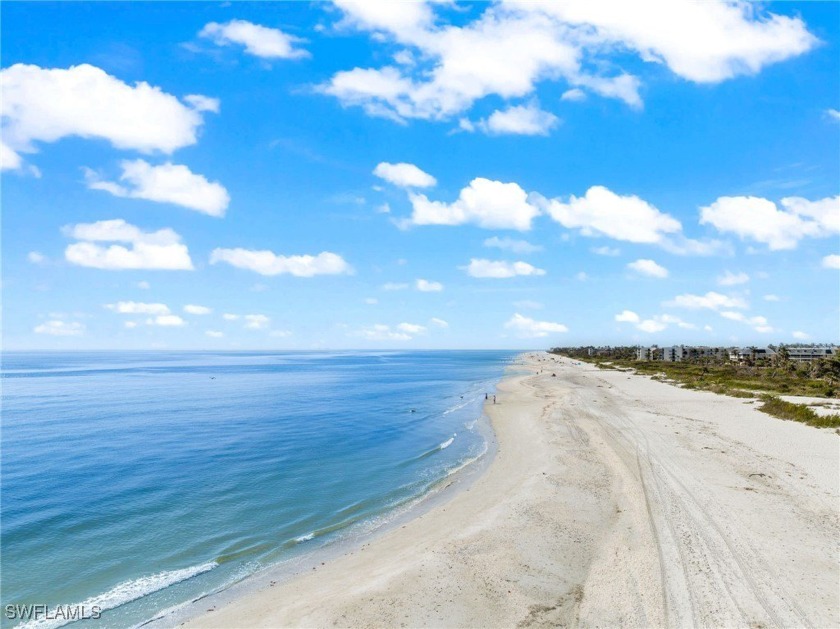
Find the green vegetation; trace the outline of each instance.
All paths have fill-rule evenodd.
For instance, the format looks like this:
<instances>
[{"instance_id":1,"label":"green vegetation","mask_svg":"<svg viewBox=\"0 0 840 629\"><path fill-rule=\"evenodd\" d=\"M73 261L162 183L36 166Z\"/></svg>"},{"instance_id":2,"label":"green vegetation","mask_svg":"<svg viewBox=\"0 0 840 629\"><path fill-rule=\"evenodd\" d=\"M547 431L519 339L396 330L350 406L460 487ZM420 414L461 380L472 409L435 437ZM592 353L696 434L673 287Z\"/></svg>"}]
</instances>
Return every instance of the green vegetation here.
<instances>
[{"instance_id":1,"label":"green vegetation","mask_svg":"<svg viewBox=\"0 0 840 629\"><path fill-rule=\"evenodd\" d=\"M762 397L763 403L758 409L766 413L779 418L805 423L813 426L822 427L836 428L840 427L840 414L818 415L815 411L808 407L800 404L791 403L774 396L766 395Z\"/></svg>"},{"instance_id":2,"label":"green vegetation","mask_svg":"<svg viewBox=\"0 0 840 629\"><path fill-rule=\"evenodd\" d=\"M837 358L797 363L789 360L787 352L781 351L774 360L754 361L750 365L704 359L676 362L636 360L634 347L601 348L596 355L590 356L590 348L555 348L549 351L594 364L600 368L631 371L687 389L708 391L740 398L761 398L764 403L756 408L771 415L820 427L840 427L840 414L820 416L807 406L779 400L779 395L836 398L840 389L840 362Z\"/></svg>"}]
</instances>

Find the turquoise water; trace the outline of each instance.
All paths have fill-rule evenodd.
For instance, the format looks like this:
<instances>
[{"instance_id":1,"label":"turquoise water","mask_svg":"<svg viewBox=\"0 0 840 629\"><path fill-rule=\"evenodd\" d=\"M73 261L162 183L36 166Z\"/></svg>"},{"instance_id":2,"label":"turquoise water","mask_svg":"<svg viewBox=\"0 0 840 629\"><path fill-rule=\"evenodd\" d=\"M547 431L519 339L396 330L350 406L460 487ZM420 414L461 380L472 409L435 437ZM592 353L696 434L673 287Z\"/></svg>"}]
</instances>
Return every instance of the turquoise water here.
<instances>
[{"instance_id":1,"label":"turquoise water","mask_svg":"<svg viewBox=\"0 0 840 629\"><path fill-rule=\"evenodd\" d=\"M259 569L375 529L450 473L486 451L486 434L481 431L481 408L514 352L218 353L186 352L11 353L4 356L2 452L2 603L100 606L104 611L100 620L77 623L101 628L134 626L184 602L228 586ZM56 627L66 623L57 619L22 626ZM22 624L3 616L3 627Z\"/></svg>"}]
</instances>

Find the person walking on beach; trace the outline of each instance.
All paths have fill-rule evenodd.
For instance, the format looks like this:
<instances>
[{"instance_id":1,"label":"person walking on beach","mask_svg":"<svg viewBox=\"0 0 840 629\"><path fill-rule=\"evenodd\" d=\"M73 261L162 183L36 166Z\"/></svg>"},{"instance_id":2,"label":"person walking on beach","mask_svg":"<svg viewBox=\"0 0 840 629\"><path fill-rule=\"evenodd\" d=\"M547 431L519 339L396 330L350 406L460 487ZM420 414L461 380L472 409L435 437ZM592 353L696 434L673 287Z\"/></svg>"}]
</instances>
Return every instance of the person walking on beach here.
<instances>
[{"instance_id":1,"label":"person walking on beach","mask_svg":"<svg viewBox=\"0 0 840 629\"><path fill-rule=\"evenodd\" d=\"M488 399L489 394L487 393L485 393L485 400L489 400Z\"/></svg>"},{"instance_id":2,"label":"person walking on beach","mask_svg":"<svg viewBox=\"0 0 840 629\"><path fill-rule=\"evenodd\" d=\"M496 404L496 395L494 395L493 398L493 403Z\"/></svg>"}]
</instances>

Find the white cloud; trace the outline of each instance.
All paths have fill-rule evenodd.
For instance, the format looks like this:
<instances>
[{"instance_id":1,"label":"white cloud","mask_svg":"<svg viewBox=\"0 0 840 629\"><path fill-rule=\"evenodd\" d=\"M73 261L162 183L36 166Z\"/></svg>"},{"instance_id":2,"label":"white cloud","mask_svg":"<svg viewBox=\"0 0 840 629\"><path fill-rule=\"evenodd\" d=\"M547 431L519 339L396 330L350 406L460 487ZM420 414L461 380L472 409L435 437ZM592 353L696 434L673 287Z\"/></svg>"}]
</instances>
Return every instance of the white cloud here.
<instances>
[{"instance_id":1,"label":"white cloud","mask_svg":"<svg viewBox=\"0 0 840 629\"><path fill-rule=\"evenodd\" d=\"M543 250L542 246L532 244L524 240L516 240L508 237L500 238L495 236L484 240L483 245L486 247L492 247L517 253L533 253Z\"/></svg>"},{"instance_id":2,"label":"white cloud","mask_svg":"<svg viewBox=\"0 0 840 629\"><path fill-rule=\"evenodd\" d=\"M192 173L188 167L167 162L156 167L141 159L136 160L125 160L121 162L122 173L119 179L121 183L102 180L98 174L89 169L85 169L87 184L89 188L108 192L119 197L140 199L175 204L218 217L224 216L230 200L228 192L220 183L208 181L204 176Z\"/></svg>"},{"instance_id":3,"label":"white cloud","mask_svg":"<svg viewBox=\"0 0 840 629\"><path fill-rule=\"evenodd\" d=\"M379 303L377 298L365 298L364 302L368 305L375 305Z\"/></svg>"},{"instance_id":4,"label":"white cloud","mask_svg":"<svg viewBox=\"0 0 840 629\"><path fill-rule=\"evenodd\" d=\"M341 256L330 252L323 252L315 256L309 255L297 255L287 256L276 254L267 250L251 250L240 248L227 249L223 248L217 248L212 251L210 258L210 264L224 262L238 268L250 270L263 275L270 276L282 274L289 274L299 277L310 277L318 275L329 275L348 274L352 273L352 268Z\"/></svg>"},{"instance_id":5,"label":"white cloud","mask_svg":"<svg viewBox=\"0 0 840 629\"><path fill-rule=\"evenodd\" d=\"M822 258L821 263L823 268L836 269L840 269L840 255L835 254L831 254Z\"/></svg>"},{"instance_id":6,"label":"white cloud","mask_svg":"<svg viewBox=\"0 0 840 629\"><path fill-rule=\"evenodd\" d=\"M167 314L163 315L159 315L153 318L146 319L146 324L164 327L180 327L186 325L186 322L178 315Z\"/></svg>"},{"instance_id":7,"label":"white cloud","mask_svg":"<svg viewBox=\"0 0 840 629\"><path fill-rule=\"evenodd\" d=\"M758 197L720 197L710 205L701 208L700 224L710 224L721 232L737 234L741 239L749 239L766 244L770 250L783 250L796 248L800 240L806 237L822 237L840 233L840 195L816 201L795 197L781 199L782 210L772 201Z\"/></svg>"},{"instance_id":8,"label":"white cloud","mask_svg":"<svg viewBox=\"0 0 840 629\"><path fill-rule=\"evenodd\" d=\"M409 288L409 284L404 283L389 282L382 285L382 290L389 291L393 291L404 290Z\"/></svg>"},{"instance_id":9,"label":"white cloud","mask_svg":"<svg viewBox=\"0 0 840 629\"><path fill-rule=\"evenodd\" d=\"M581 271L576 274L575 279L582 282L586 281L590 278L589 277L587 273L583 271Z\"/></svg>"},{"instance_id":10,"label":"white cloud","mask_svg":"<svg viewBox=\"0 0 840 629\"><path fill-rule=\"evenodd\" d=\"M134 315L138 314L157 315L167 315L171 312L168 306L162 303L149 303L129 301L122 301L112 304L105 304L105 308L119 314L129 314Z\"/></svg>"},{"instance_id":11,"label":"white cloud","mask_svg":"<svg viewBox=\"0 0 840 629\"><path fill-rule=\"evenodd\" d=\"M662 242L666 234L673 234L681 232L681 223L635 195L620 196L602 186L592 186L583 197L571 196L568 202L563 202L557 199L546 199L537 195L533 195L541 207L557 222L567 228L578 229L585 236L604 236L629 242L654 244Z\"/></svg>"},{"instance_id":12,"label":"white cloud","mask_svg":"<svg viewBox=\"0 0 840 629\"><path fill-rule=\"evenodd\" d=\"M564 101L580 102L586 100L586 93L579 88L573 88L565 91L561 96L561 100Z\"/></svg>"},{"instance_id":13,"label":"white cloud","mask_svg":"<svg viewBox=\"0 0 840 629\"><path fill-rule=\"evenodd\" d=\"M125 321L123 326L127 329L133 329L137 327L139 325L137 321L133 321L129 320L131 321Z\"/></svg>"},{"instance_id":14,"label":"white cloud","mask_svg":"<svg viewBox=\"0 0 840 629\"><path fill-rule=\"evenodd\" d=\"M818 40L808 32L801 19L767 13L756 5L710 0L698 3L690 0L648 0L636 3L574 2L543 1L525 4L529 9L543 11L565 23L589 28L592 42L604 46L609 44L637 52L644 61L662 63L680 77L700 83L715 83L741 75L755 74L765 66L802 54L816 45Z\"/></svg>"},{"instance_id":15,"label":"white cloud","mask_svg":"<svg viewBox=\"0 0 840 629\"><path fill-rule=\"evenodd\" d=\"M184 312L194 315L208 315L212 313L212 308L200 305L188 304L183 307Z\"/></svg>"},{"instance_id":16,"label":"white cloud","mask_svg":"<svg viewBox=\"0 0 840 629\"><path fill-rule=\"evenodd\" d=\"M793 337L798 340L806 340L810 339L810 335L802 331L795 331L791 333Z\"/></svg>"},{"instance_id":17,"label":"white cloud","mask_svg":"<svg viewBox=\"0 0 840 629\"><path fill-rule=\"evenodd\" d=\"M719 310L722 308L738 308L743 309L747 308L747 304L742 298L735 296L727 296L713 291L709 291L704 295L684 294L676 296L673 300L664 303L665 306L688 308L689 309L706 309Z\"/></svg>"},{"instance_id":18,"label":"white cloud","mask_svg":"<svg viewBox=\"0 0 840 629\"><path fill-rule=\"evenodd\" d=\"M778 302L780 301L780 297L774 294L767 294L762 298L766 301L771 302Z\"/></svg>"},{"instance_id":19,"label":"white cloud","mask_svg":"<svg viewBox=\"0 0 840 629\"><path fill-rule=\"evenodd\" d=\"M237 44L244 46L247 53L265 59L297 59L311 56L306 50L295 47L295 44L305 41L297 37L285 33L280 30L263 26L246 21L235 19L223 24L213 22L209 23L200 31L199 36L210 39L218 45L223 46Z\"/></svg>"},{"instance_id":20,"label":"white cloud","mask_svg":"<svg viewBox=\"0 0 840 629\"><path fill-rule=\"evenodd\" d=\"M534 275L538 276L545 275L545 271L522 261L511 262L505 261L494 261L483 259L478 259L472 258L468 266L462 267L470 276L478 278L509 278L517 276L527 276Z\"/></svg>"},{"instance_id":21,"label":"white cloud","mask_svg":"<svg viewBox=\"0 0 840 629\"><path fill-rule=\"evenodd\" d=\"M417 335L426 333L427 329L426 327L421 325L409 323L403 323L398 324L397 329L405 333L412 335Z\"/></svg>"},{"instance_id":22,"label":"white cloud","mask_svg":"<svg viewBox=\"0 0 840 629\"><path fill-rule=\"evenodd\" d=\"M23 162L22 157L1 140L0 141L0 171L4 171L9 170L13 171L20 170Z\"/></svg>"},{"instance_id":23,"label":"white cloud","mask_svg":"<svg viewBox=\"0 0 840 629\"><path fill-rule=\"evenodd\" d=\"M293 336L292 332L288 330L273 330L269 332L269 336L273 338L287 338Z\"/></svg>"},{"instance_id":24,"label":"white cloud","mask_svg":"<svg viewBox=\"0 0 840 629\"><path fill-rule=\"evenodd\" d=\"M373 172L374 175L391 183L397 186L407 188L411 187L420 188L432 187L437 184L437 180L433 177L416 166L408 163L393 163L381 162L375 168Z\"/></svg>"},{"instance_id":25,"label":"white cloud","mask_svg":"<svg viewBox=\"0 0 840 629\"><path fill-rule=\"evenodd\" d=\"M230 313L223 313L222 317L223 317L224 320L229 321L234 321L239 319L241 315Z\"/></svg>"},{"instance_id":26,"label":"white cloud","mask_svg":"<svg viewBox=\"0 0 840 629\"><path fill-rule=\"evenodd\" d=\"M633 324L638 330L648 333L655 333L665 330L670 325L676 325L681 328L686 329L696 329L695 325L684 321L678 317L668 314L656 315L651 318L643 320L637 313L629 310L625 310L613 317L616 322Z\"/></svg>"},{"instance_id":27,"label":"white cloud","mask_svg":"<svg viewBox=\"0 0 840 629\"><path fill-rule=\"evenodd\" d=\"M733 273L727 270L722 275L717 278L717 283L721 286L730 286L744 284L750 281L749 275L743 272Z\"/></svg>"},{"instance_id":28,"label":"white cloud","mask_svg":"<svg viewBox=\"0 0 840 629\"><path fill-rule=\"evenodd\" d=\"M137 285L138 288L143 290L147 290L151 287L149 282L144 280L138 282Z\"/></svg>"},{"instance_id":29,"label":"white cloud","mask_svg":"<svg viewBox=\"0 0 840 629\"><path fill-rule=\"evenodd\" d=\"M190 270L194 268L186 246L180 242L180 236L171 229L162 229L155 232L145 232L121 219L116 219L63 227L62 231L66 236L81 241L69 245L65 251L65 257L68 262L81 266L110 270L143 269L166 270ZM114 244L105 247L97 242L114 242L129 243L130 247Z\"/></svg>"},{"instance_id":30,"label":"white cloud","mask_svg":"<svg viewBox=\"0 0 840 629\"><path fill-rule=\"evenodd\" d=\"M668 270L651 259L640 259L626 265L630 269L640 274L660 279L667 278L669 274Z\"/></svg>"},{"instance_id":31,"label":"white cloud","mask_svg":"<svg viewBox=\"0 0 840 629\"><path fill-rule=\"evenodd\" d=\"M504 110L496 110L485 120L478 121L475 126L490 135L536 135L545 136L560 123L558 116L540 109L536 104L532 103L527 105L511 106Z\"/></svg>"},{"instance_id":32,"label":"white cloud","mask_svg":"<svg viewBox=\"0 0 840 629\"><path fill-rule=\"evenodd\" d=\"M84 324L77 322L67 322L59 320L50 320L38 325L33 329L34 333L55 336L78 336L83 334L85 330Z\"/></svg>"},{"instance_id":33,"label":"white cloud","mask_svg":"<svg viewBox=\"0 0 840 629\"><path fill-rule=\"evenodd\" d=\"M614 316L615 321L620 322L638 323L641 320L638 314L632 311L625 310L618 314Z\"/></svg>"},{"instance_id":34,"label":"white cloud","mask_svg":"<svg viewBox=\"0 0 840 629\"><path fill-rule=\"evenodd\" d=\"M769 324L767 319L762 316L757 316L749 317L740 312L730 311L722 311L719 315L727 319L744 323L752 327L758 332L763 333L767 333L775 330Z\"/></svg>"},{"instance_id":35,"label":"white cloud","mask_svg":"<svg viewBox=\"0 0 840 629\"><path fill-rule=\"evenodd\" d=\"M620 255L620 250L617 248L612 248L608 246L604 246L600 247L595 247L590 250L597 255L613 257Z\"/></svg>"},{"instance_id":36,"label":"white cloud","mask_svg":"<svg viewBox=\"0 0 840 629\"><path fill-rule=\"evenodd\" d=\"M827 109L825 113L829 116L829 118L835 121L840 121L840 110L834 109Z\"/></svg>"},{"instance_id":37,"label":"white cloud","mask_svg":"<svg viewBox=\"0 0 840 629\"><path fill-rule=\"evenodd\" d=\"M518 184L490 180L483 178L474 178L467 187L462 189L457 200L450 204L429 200L425 195L413 193L409 195L413 209L410 222L416 225L457 225L473 223L487 229L513 229L523 231L530 229L532 220L540 213L536 207L528 202L528 196Z\"/></svg>"},{"instance_id":38,"label":"white cloud","mask_svg":"<svg viewBox=\"0 0 840 629\"><path fill-rule=\"evenodd\" d=\"M187 95L182 99L186 102L195 110L201 112L205 112L220 113L220 103L219 99L197 94L193 94L191 95Z\"/></svg>"},{"instance_id":39,"label":"white cloud","mask_svg":"<svg viewBox=\"0 0 840 629\"><path fill-rule=\"evenodd\" d=\"M212 338L222 338L224 337L224 333L220 331L214 330L207 330L206 332L205 330L205 335Z\"/></svg>"},{"instance_id":40,"label":"white cloud","mask_svg":"<svg viewBox=\"0 0 840 629\"><path fill-rule=\"evenodd\" d=\"M106 140L117 148L137 150L146 153L158 151L167 153L196 143L198 130L203 123L201 112L207 109L194 106L196 95L192 95L192 103L184 104L175 97L144 82L129 85L93 66L84 64L64 69L47 69L34 65L16 64L0 71L0 86L3 95L2 110L2 127L3 141L11 150L19 152L35 152L37 142L54 142L69 136Z\"/></svg>"},{"instance_id":41,"label":"white cloud","mask_svg":"<svg viewBox=\"0 0 840 629\"><path fill-rule=\"evenodd\" d=\"M544 321L537 321L531 318L515 313L505 324L504 328L514 330L520 338L542 338L554 333L563 333L568 331L567 327L560 323Z\"/></svg>"},{"instance_id":42,"label":"white cloud","mask_svg":"<svg viewBox=\"0 0 840 629\"><path fill-rule=\"evenodd\" d=\"M430 281L425 279L417 279L415 285L417 290L423 292L439 292L443 290L443 284L434 281Z\"/></svg>"},{"instance_id":43,"label":"white cloud","mask_svg":"<svg viewBox=\"0 0 840 629\"><path fill-rule=\"evenodd\" d=\"M270 319L268 316L261 314L247 314L243 316L245 323L245 329L252 329L256 330L265 329L270 325Z\"/></svg>"},{"instance_id":44,"label":"white cloud","mask_svg":"<svg viewBox=\"0 0 840 629\"><path fill-rule=\"evenodd\" d=\"M447 23L442 12L436 14L432 3L361 2L357 0L339 0L338 5L345 15L338 26L370 31L374 39L390 47L389 56L398 59L397 64L374 68L356 68L338 72L319 89L349 105L362 107L368 114L400 120L419 118L436 120L451 118L469 109L477 100L493 95L506 100L532 95L540 82L563 80L572 88L584 87L605 97L618 98L633 107L641 107L640 80L615 67L629 52L645 61L663 64L679 77L700 83L717 82L741 75L755 74L766 66L804 53L817 43L800 18L775 15L759 5L713 0L647 0L641 3L569 2L502 2L471 11L478 16L470 21L458 13L458 24ZM569 98L580 98L580 91L568 90Z\"/></svg>"},{"instance_id":45,"label":"white cloud","mask_svg":"<svg viewBox=\"0 0 840 629\"><path fill-rule=\"evenodd\" d=\"M30 263L34 264L38 264L38 265L46 263L47 259L44 255L37 251L32 251L27 254L27 259Z\"/></svg>"},{"instance_id":46,"label":"white cloud","mask_svg":"<svg viewBox=\"0 0 840 629\"><path fill-rule=\"evenodd\" d=\"M434 317L430 319L430 323L438 327L444 328L448 328L450 324L446 321L442 319L435 317Z\"/></svg>"}]
</instances>

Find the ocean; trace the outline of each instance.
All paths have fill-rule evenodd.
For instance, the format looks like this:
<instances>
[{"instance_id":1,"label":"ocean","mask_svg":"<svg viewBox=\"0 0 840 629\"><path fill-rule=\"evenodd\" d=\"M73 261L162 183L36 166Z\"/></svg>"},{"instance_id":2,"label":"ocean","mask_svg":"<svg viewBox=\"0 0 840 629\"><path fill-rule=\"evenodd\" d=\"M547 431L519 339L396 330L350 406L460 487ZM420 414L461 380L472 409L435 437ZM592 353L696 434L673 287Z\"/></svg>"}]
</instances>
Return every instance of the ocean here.
<instances>
[{"instance_id":1,"label":"ocean","mask_svg":"<svg viewBox=\"0 0 840 629\"><path fill-rule=\"evenodd\" d=\"M293 563L335 545L370 534L418 502L451 473L482 459L490 439L481 406L517 353L505 351L360 352L64 352L8 353L3 356L2 461L2 626L51 628L68 624L67 613L80 607L102 609L101 619L72 622L75 627L135 627L200 597L226 588L267 567ZM8 605L46 605L36 615L21 608L9 615Z\"/></svg>"}]
</instances>

